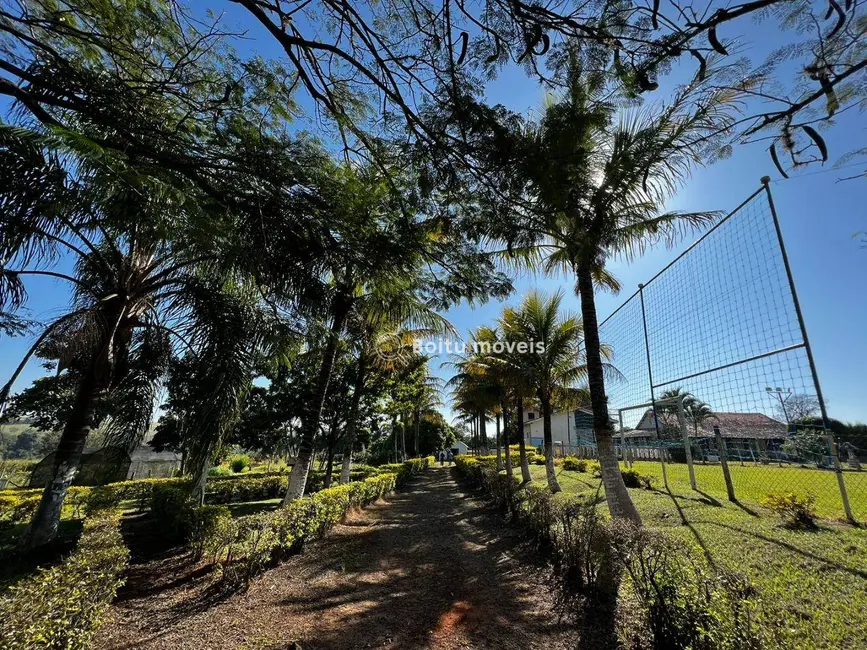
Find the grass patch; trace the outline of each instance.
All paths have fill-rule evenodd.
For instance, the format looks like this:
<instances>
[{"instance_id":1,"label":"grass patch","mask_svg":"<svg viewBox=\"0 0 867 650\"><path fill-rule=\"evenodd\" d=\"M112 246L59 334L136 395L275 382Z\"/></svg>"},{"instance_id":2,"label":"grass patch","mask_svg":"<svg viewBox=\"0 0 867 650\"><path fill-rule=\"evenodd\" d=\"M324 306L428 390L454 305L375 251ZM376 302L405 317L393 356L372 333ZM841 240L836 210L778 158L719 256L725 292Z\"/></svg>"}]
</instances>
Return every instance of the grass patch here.
<instances>
[{"instance_id":1,"label":"grass patch","mask_svg":"<svg viewBox=\"0 0 867 650\"><path fill-rule=\"evenodd\" d=\"M815 510L820 518L845 520L837 479L834 471L785 466L744 464L730 461L729 465L736 496L741 503L757 507L769 492L793 492L805 494L812 494L816 497ZM853 515L862 522L867 522L867 471L845 471L844 475ZM717 465L694 464L698 490L720 500L728 500L721 467ZM667 473L672 491L690 491L687 465L683 464L667 464ZM639 472L657 477L656 487L663 489L662 472L660 462L638 461L633 464Z\"/></svg>"},{"instance_id":2,"label":"grass patch","mask_svg":"<svg viewBox=\"0 0 867 650\"><path fill-rule=\"evenodd\" d=\"M759 588L765 598L794 633L802 648L867 648L867 563L867 530L831 523L822 523L816 532L785 529L777 516L757 506L753 510L755 514L726 500L724 484L721 492L701 475L706 471L720 472L719 467L696 467L698 483L705 495L690 490L685 465L669 467L671 494L661 490L630 489L630 493L647 526L664 531L698 547L712 563L729 570L745 573ZM558 469L558 478L565 493L593 495L601 482L588 475ZM635 463L641 473L660 473L658 463ZM767 479L762 487L756 486L753 492L762 496L776 487ZM545 483L544 467L530 467L534 480ZM754 470L769 472L772 468L731 467L733 471ZM783 468L783 471L804 471L822 475L821 471ZM814 490L821 490L822 482L817 479ZM827 473L831 480L837 485L833 474ZM743 501L748 498L744 488ZM817 507L823 496L818 495ZM608 510L602 502L599 507Z\"/></svg>"}]
</instances>

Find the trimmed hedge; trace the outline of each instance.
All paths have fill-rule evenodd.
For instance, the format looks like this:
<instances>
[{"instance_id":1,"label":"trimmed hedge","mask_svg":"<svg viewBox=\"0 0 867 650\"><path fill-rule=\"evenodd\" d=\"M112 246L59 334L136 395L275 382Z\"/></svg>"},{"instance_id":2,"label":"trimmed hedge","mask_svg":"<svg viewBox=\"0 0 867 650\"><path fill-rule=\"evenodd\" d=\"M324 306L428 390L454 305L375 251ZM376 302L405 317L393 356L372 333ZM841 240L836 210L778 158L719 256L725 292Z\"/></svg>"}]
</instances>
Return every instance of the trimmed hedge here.
<instances>
[{"instance_id":1,"label":"trimmed hedge","mask_svg":"<svg viewBox=\"0 0 867 650\"><path fill-rule=\"evenodd\" d=\"M89 510L117 507L122 502L131 502L136 510L145 510L151 505L155 489L162 487L182 489L189 489L189 478L154 478L111 483L104 486L74 486L69 489L65 506L70 509L73 519L82 519ZM207 484L206 504L218 504L272 499L283 495L288 485L288 474L247 473L242 475L209 478ZM25 522L31 518L37 507L42 493L42 489L0 490L0 528ZM364 466L351 469L350 481L359 481L379 474L382 470L374 467ZM325 473L321 471L311 471L306 490L308 494L322 489ZM101 505L94 509L94 500L100 501ZM397 465L386 471L396 471Z\"/></svg>"},{"instance_id":2,"label":"trimmed hedge","mask_svg":"<svg viewBox=\"0 0 867 650\"><path fill-rule=\"evenodd\" d=\"M82 650L89 647L94 635L103 622L105 613L122 581L121 576L129 557L118 528L118 513L106 513L87 519L75 550L64 562L47 569L41 569L12 587L0 597L0 618L2 629L1 647L5 650Z\"/></svg>"},{"instance_id":3,"label":"trimmed hedge","mask_svg":"<svg viewBox=\"0 0 867 650\"><path fill-rule=\"evenodd\" d=\"M396 469L363 480L322 490L294 501L275 511L233 519L227 514L209 513L208 521L189 539L194 548L202 554L209 554L213 562L219 565L224 580L232 584L245 585L255 575L301 549L309 541L321 538L339 522L349 509L368 505L396 488L432 464L432 458L410 460L395 466L383 466L379 470ZM195 512L199 518L204 514L199 507Z\"/></svg>"}]
</instances>

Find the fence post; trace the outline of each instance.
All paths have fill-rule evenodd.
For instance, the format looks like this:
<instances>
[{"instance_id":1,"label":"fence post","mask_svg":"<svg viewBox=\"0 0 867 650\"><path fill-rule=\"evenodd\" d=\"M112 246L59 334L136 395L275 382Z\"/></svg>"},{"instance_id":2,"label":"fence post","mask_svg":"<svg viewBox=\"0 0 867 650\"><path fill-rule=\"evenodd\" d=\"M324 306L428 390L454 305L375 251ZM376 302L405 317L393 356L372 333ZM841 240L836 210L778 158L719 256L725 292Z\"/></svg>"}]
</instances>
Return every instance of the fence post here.
<instances>
[{"instance_id":1,"label":"fence post","mask_svg":"<svg viewBox=\"0 0 867 650\"><path fill-rule=\"evenodd\" d=\"M694 471L692 454L685 417L683 403L685 395L681 395L678 400L678 419L682 434L685 450L685 455L689 476L691 488L697 491L697 485Z\"/></svg>"},{"instance_id":2,"label":"fence post","mask_svg":"<svg viewBox=\"0 0 867 650\"><path fill-rule=\"evenodd\" d=\"M837 446L833 432L829 431L827 437L834 465L836 475L843 505L846 516L849 521L854 523L856 521L852 513L847 490L841 464L839 459Z\"/></svg>"},{"instance_id":3,"label":"fence post","mask_svg":"<svg viewBox=\"0 0 867 650\"><path fill-rule=\"evenodd\" d=\"M726 486L729 501L733 502L737 502L735 494L734 488L729 469L726 456L726 449L718 426L714 426L713 430L717 445L721 465Z\"/></svg>"}]
</instances>

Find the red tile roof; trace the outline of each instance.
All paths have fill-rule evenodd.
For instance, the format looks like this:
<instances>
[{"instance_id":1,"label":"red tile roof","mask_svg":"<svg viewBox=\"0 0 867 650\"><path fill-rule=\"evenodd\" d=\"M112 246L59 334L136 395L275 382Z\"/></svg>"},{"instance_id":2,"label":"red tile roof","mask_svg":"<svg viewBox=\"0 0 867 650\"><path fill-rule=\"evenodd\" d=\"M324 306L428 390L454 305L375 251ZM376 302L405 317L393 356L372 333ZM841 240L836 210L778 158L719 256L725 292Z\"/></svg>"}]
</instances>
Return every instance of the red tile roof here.
<instances>
[{"instance_id":1,"label":"red tile roof","mask_svg":"<svg viewBox=\"0 0 867 650\"><path fill-rule=\"evenodd\" d=\"M690 437L713 437L713 427L718 426L723 438L781 439L787 436L787 428L785 424L762 413L744 413L716 412L713 416L700 423L697 436L691 424L687 423L688 432ZM638 430L651 431L655 429L653 421L652 410L648 408L635 428ZM660 425L677 426L677 416L670 413L663 413L659 415Z\"/></svg>"}]
</instances>

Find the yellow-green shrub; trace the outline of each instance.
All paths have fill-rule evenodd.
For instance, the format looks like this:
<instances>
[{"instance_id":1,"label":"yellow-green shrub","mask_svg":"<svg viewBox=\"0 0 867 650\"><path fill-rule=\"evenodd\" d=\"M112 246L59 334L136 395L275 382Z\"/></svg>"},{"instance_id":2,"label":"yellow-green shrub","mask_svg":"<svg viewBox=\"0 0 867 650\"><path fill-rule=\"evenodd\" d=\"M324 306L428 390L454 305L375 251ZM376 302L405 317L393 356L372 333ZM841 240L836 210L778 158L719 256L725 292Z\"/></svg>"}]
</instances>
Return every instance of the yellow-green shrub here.
<instances>
[{"instance_id":1,"label":"yellow-green shrub","mask_svg":"<svg viewBox=\"0 0 867 650\"><path fill-rule=\"evenodd\" d=\"M83 650L90 646L92 638L102 623L106 611L122 581L120 577L128 559L128 553L118 529L118 515L103 513L86 520L82 534L75 550L64 562L47 569L41 569L11 587L0 599L0 619L2 627L2 650Z\"/></svg>"},{"instance_id":2,"label":"yellow-green shrub","mask_svg":"<svg viewBox=\"0 0 867 650\"><path fill-rule=\"evenodd\" d=\"M267 566L298 550L308 541L322 537L342 518L351 507L362 507L371 503L396 487L398 475L390 473L327 489L294 501L278 510L239 518L230 523L217 517L217 534L221 538L209 540L214 542L210 550L224 571L224 579L233 582L244 583Z\"/></svg>"},{"instance_id":3,"label":"yellow-green shrub","mask_svg":"<svg viewBox=\"0 0 867 650\"><path fill-rule=\"evenodd\" d=\"M41 497L37 495L18 496L14 494L4 494L0 496L0 528L4 528L28 521L32 516L38 506Z\"/></svg>"},{"instance_id":4,"label":"yellow-green shrub","mask_svg":"<svg viewBox=\"0 0 867 650\"><path fill-rule=\"evenodd\" d=\"M816 527L816 516L815 508L816 496L811 494L804 495L789 492L785 493L768 493L761 501L761 505L771 510L780 516L787 525L794 528L804 528L811 529Z\"/></svg>"}]
</instances>

